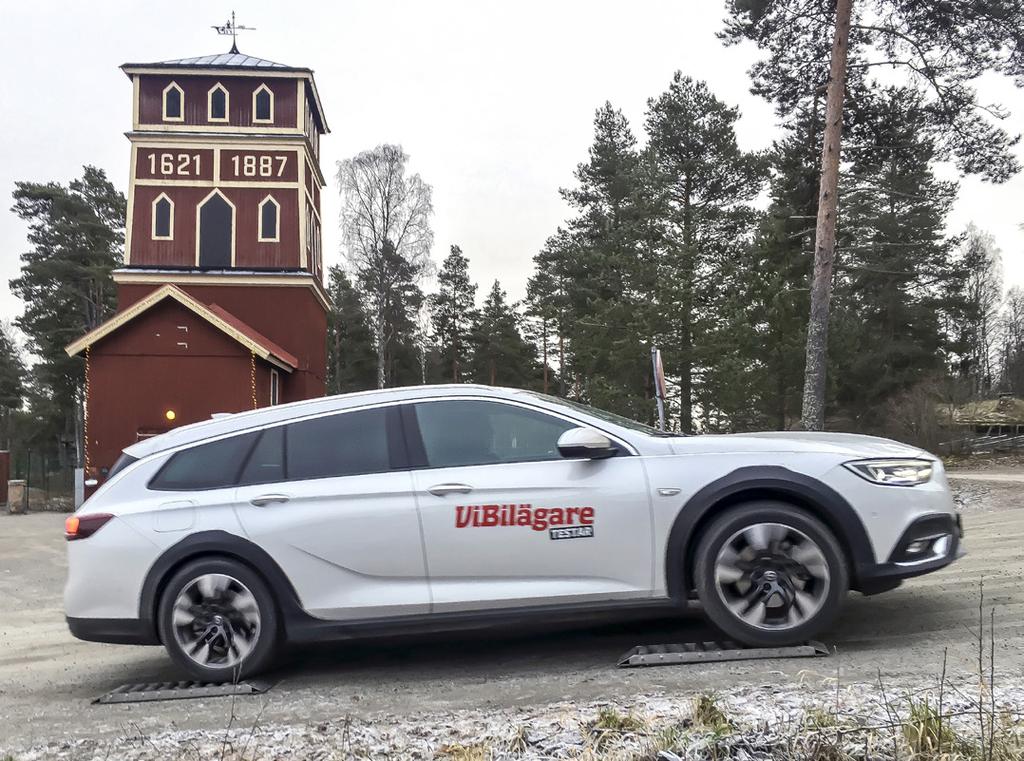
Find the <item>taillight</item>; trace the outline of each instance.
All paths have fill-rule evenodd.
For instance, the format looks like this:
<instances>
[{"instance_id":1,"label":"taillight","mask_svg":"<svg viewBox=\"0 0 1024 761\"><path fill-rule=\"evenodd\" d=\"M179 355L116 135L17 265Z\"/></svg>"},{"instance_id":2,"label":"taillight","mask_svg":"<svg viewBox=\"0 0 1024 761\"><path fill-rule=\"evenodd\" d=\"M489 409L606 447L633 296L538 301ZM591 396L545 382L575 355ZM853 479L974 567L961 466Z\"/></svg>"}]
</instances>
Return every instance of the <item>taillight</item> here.
<instances>
[{"instance_id":1,"label":"taillight","mask_svg":"<svg viewBox=\"0 0 1024 761\"><path fill-rule=\"evenodd\" d=\"M65 522L65 536L68 541L87 538L95 533L113 517L111 514L91 514L81 516L73 515L67 518Z\"/></svg>"}]
</instances>

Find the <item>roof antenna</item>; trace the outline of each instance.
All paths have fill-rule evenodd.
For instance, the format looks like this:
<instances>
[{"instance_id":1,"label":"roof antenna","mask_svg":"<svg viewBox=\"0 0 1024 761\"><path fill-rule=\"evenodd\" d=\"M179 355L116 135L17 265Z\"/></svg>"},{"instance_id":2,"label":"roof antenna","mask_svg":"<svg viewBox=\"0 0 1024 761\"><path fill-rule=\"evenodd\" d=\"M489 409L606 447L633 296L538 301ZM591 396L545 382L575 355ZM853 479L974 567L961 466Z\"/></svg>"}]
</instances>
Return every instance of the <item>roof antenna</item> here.
<instances>
[{"instance_id":1,"label":"roof antenna","mask_svg":"<svg viewBox=\"0 0 1024 761\"><path fill-rule=\"evenodd\" d=\"M237 43L237 33L241 31L255 31L255 28L236 24L235 16L235 12L232 11L230 20L223 25L213 25L212 28L220 35L232 35L232 46L229 54L239 54Z\"/></svg>"}]
</instances>

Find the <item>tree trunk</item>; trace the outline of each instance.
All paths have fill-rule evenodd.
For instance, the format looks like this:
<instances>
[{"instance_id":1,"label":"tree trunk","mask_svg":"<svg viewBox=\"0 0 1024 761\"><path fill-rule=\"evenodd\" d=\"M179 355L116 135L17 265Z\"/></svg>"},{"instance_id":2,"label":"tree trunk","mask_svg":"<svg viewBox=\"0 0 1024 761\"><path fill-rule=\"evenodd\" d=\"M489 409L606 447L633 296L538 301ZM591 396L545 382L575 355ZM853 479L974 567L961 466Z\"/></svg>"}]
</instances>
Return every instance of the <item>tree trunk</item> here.
<instances>
[{"instance_id":1,"label":"tree trunk","mask_svg":"<svg viewBox=\"0 0 1024 761\"><path fill-rule=\"evenodd\" d=\"M549 389L548 347L547 321L546 318L542 318L542 343L543 365L543 393L548 395Z\"/></svg>"},{"instance_id":2,"label":"tree trunk","mask_svg":"<svg viewBox=\"0 0 1024 761\"><path fill-rule=\"evenodd\" d=\"M382 390L385 386L385 347L384 324L383 314L378 310L376 317L376 328L377 372L377 388Z\"/></svg>"},{"instance_id":3,"label":"tree trunk","mask_svg":"<svg viewBox=\"0 0 1024 761\"><path fill-rule=\"evenodd\" d=\"M820 430L824 429L829 312L836 238L838 186L847 59L853 0L837 0L835 33L833 42L829 82L827 86L824 133L818 208L815 239L815 254L807 337L802 422L805 430Z\"/></svg>"}]
</instances>

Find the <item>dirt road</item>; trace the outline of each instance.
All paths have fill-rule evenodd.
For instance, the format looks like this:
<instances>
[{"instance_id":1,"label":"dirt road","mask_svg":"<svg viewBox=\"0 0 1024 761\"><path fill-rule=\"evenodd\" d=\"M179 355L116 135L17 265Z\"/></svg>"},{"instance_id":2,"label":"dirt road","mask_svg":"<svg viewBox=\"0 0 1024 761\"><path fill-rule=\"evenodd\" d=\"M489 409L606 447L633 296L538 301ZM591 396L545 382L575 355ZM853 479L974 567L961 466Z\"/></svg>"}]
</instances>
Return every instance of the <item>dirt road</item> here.
<instances>
[{"instance_id":1,"label":"dirt road","mask_svg":"<svg viewBox=\"0 0 1024 761\"><path fill-rule=\"evenodd\" d=\"M1007 481L953 480L963 504L968 556L952 567L871 599L852 595L840 622L823 640L838 647L838 656L828 660L774 661L626 670L614 668L616 657L636 644L706 639L711 634L696 614L680 619L608 624L583 623L577 628L555 632L509 632L321 646L292 654L274 677L282 681L264 698L239 698L234 707L238 723L251 722L262 711L262 722L307 724L346 716L413 715L419 711L545 704L569 699L587 701L654 693L679 694L790 682L817 684L839 673L845 682L877 680L879 670L891 682L938 676L946 649L950 675L968 675L976 669L979 584L984 577L986 621L991 606L996 610L996 661L999 679L1021 683L1024 671L1024 475ZM0 516L0 753L65 738L156 732L174 728L223 728L231 709L228 699L114 706L91 705L91 699L123 683L179 679L162 650L81 643L68 635L60 606L64 569L63 515L37 514L26 516Z\"/></svg>"}]
</instances>

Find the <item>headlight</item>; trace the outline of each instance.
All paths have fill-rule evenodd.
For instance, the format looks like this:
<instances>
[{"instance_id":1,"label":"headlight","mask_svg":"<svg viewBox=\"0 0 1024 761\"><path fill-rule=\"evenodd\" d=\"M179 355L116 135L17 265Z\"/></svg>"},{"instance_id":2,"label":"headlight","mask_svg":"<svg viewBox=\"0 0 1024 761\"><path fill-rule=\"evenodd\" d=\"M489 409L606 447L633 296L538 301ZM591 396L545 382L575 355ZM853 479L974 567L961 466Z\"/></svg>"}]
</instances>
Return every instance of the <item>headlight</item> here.
<instances>
[{"instance_id":1,"label":"headlight","mask_svg":"<svg viewBox=\"0 0 1024 761\"><path fill-rule=\"evenodd\" d=\"M845 467L865 479L878 484L900 486L912 486L924 483L930 480L933 472L933 465L930 461L917 459L871 459L844 463Z\"/></svg>"}]
</instances>

